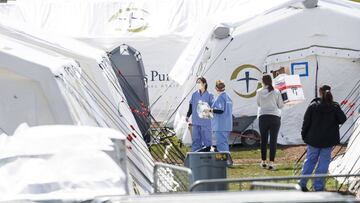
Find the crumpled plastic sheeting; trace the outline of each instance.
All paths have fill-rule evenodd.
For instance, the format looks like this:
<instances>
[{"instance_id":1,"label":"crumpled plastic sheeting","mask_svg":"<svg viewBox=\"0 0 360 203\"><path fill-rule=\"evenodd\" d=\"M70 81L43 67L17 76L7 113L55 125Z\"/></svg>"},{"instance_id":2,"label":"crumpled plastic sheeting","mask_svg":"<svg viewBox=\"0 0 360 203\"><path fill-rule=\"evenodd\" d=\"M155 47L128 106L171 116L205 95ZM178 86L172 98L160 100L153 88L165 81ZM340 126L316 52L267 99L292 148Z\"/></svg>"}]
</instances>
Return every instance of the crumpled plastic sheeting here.
<instances>
[{"instance_id":1,"label":"crumpled plastic sheeting","mask_svg":"<svg viewBox=\"0 0 360 203\"><path fill-rule=\"evenodd\" d=\"M107 146L112 145L111 140L104 134L97 136L91 136L91 133L85 130L82 134L76 133L71 136L44 136L23 132L19 135L12 136L0 135L0 158L0 200L20 199L25 195L46 195L46 197L68 195L86 194L90 196L117 194L126 194L127 179L125 174L119 166L103 151ZM78 142L80 138L84 139L82 144ZM94 130L100 128L93 128L83 127ZM12 153L6 153L8 149ZM22 152L21 147L25 148ZM53 134L62 134L58 132ZM24 142L27 142L28 147ZM58 142L58 145L53 143Z\"/></svg>"}]
</instances>

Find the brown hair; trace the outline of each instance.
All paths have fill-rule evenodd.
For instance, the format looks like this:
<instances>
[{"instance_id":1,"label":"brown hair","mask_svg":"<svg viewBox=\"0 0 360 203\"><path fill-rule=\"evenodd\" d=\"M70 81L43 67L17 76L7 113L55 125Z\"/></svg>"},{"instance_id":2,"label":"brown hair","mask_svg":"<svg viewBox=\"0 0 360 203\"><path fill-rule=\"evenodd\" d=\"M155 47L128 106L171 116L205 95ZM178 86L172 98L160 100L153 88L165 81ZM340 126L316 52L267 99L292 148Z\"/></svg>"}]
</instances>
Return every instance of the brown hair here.
<instances>
[{"instance_id":1,"label":"brown hair","mask_svg":"<svg viewBox=\"0 0 360 203\"><path fill-rule=\"evenodd\" d=\"M264 75L262 78L262 80L263 84L268 86L268 91L270 92L274 90L274 89L272 85L272 79L270 75Z\"/></svg>"},{"instance_id":2,"label":"brown hair","mask_svg":"<svg viewBox=\"0 0 360 203\"><path fill-rule=\"evenodd\" d=\"M205 83L205 92L207 89L208 85L206 79L204 77L200 77L198 78L197 78L196 82L201 81L204 85Z\"/></svg>"},{"instance_id":3,"label":"brown hair","mask_svg":"<svg viewBox=\"0 0 360 203\"><path fill-rule=\"evenodd\" d=\"M322 85L319 89L319 90L321 93L321 101L328 105L331 105L333 102L333 97L331 91L331 87L327 85Z\"/></svg>"},{"instance_id":4,"label":"brown hair","mask_svg":"<svg viewBox=\"0 0 360 203\"><path fill-rule=\"evenodd\" d=\"M225 90L225 85L223 81L221 80L216 80L216 88L217 90L222 92L223 91Z\"/></svg>"}]
</instances>

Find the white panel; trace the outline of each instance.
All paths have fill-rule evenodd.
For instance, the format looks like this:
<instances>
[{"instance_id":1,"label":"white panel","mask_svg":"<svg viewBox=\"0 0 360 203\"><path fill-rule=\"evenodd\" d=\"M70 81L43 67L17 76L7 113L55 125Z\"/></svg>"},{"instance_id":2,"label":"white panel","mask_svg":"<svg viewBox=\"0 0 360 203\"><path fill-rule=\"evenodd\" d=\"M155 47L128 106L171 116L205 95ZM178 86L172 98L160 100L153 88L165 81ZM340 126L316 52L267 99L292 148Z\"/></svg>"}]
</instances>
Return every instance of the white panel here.
<instances>
[{"instance_id":1,"label":"white panel","mask_svg":"<svg viewBox=\"0 0 360 203\"><path fill-rule=\"evenodd\" d=\"M28 123L28 125L33 126L43 124L55 124L54 119L49 108L48 103L46 99L43 95L41 88L37 82L21 77L10 72L2 69L0 69L0 90L1 94L0 101L0 126L8 135L14 132L18 125L24 122Z\"/></svg>"}]
</instances>

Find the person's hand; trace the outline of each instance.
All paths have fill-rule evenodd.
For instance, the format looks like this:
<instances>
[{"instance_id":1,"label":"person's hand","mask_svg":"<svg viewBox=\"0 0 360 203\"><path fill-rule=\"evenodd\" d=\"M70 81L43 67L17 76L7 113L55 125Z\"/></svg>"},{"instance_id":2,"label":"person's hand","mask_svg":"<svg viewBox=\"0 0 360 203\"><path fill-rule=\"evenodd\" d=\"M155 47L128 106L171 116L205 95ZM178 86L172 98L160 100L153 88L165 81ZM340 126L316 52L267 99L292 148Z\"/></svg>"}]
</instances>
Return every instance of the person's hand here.
<instances>
[{"instance_id":1,"label":"person's hand","mask_svg":"<svg viewBox=\"0 0 360 203\"><path fill-rule=\"evenodd\" d=\"M211 112L211 109L204 109L204 113L209 114L207 113Z\"/></svg>"},{"instance_id":2,"label":"person's hand","mask_svg":"<svg viewBox=\"0 0 360 203\"><path fill-rule=\"evenodd\" d=\"M186 117L185 121L186 119L186 122L189 122L189 117Z\"/></svg>"}]
</instances>

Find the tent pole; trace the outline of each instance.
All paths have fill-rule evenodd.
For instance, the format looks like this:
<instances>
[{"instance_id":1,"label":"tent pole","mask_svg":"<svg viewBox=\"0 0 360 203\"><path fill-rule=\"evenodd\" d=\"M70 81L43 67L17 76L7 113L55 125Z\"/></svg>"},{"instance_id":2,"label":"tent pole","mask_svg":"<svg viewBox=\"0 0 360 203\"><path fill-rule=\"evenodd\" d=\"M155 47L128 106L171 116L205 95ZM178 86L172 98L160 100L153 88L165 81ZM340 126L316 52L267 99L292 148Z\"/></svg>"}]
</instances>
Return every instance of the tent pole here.
<instances>
[{"instance_id":1,"label":"tent pole","mask_svg":"<svg viewBox=\"0 0 360 203\"><path fill-rule=\"evenodd\" d=\"M315 98L319 97L318 96L318 90L317 92L318 86L318 70L319 68L317 55L315 55L316 64L316 68L315 81Z\"/></svg>"}]
</instances>

